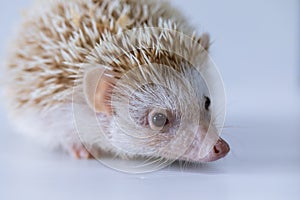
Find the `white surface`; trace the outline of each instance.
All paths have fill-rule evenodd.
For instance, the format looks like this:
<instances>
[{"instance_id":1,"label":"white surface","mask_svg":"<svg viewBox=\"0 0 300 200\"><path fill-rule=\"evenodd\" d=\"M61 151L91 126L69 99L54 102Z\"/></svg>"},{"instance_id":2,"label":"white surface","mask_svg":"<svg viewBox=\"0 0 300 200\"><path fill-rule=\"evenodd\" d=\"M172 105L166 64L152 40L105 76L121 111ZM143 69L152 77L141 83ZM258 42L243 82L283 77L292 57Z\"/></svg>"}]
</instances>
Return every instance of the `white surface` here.
<instances>
[{"instance_id":1,"label":"white surface","mask_svg":"<svg viewBox=\"0 0 300 200\"><path fill-rule=\"evenodd\" d=\"M0 199L132 199L199 199L222 199L226 200L241 199L245 200L250 199L283 199L296 200L300 199L300 146L299 71L299 2L295 0L270 0L262 2L258 0L246 1L231 0L221 1L201 1L195 0L189 1L173 0L187 14L194 24L201 24L200 30L209 31L215 41L212 50L213 57L223 76L227 92L228 102L227 128L225 128L223 136L230 143L232 151L225 159L209 164L198 166L180 166L176 164L157 172L147 174L135 175L121 173L105 167L95 160L81 161L74 160L65 155L43 149L24 138L14 134L6 119L4 114L0 114L1 127L0 138ZM13 29L13 24L18 20L18 11L29 3L24 0L13 0L8 4L6 0L0 2L0 20L1 26L0 41L2 45L9 38ZM1 44L0 50L1 56L5 50Z\"/></svg>"}]
</instances>

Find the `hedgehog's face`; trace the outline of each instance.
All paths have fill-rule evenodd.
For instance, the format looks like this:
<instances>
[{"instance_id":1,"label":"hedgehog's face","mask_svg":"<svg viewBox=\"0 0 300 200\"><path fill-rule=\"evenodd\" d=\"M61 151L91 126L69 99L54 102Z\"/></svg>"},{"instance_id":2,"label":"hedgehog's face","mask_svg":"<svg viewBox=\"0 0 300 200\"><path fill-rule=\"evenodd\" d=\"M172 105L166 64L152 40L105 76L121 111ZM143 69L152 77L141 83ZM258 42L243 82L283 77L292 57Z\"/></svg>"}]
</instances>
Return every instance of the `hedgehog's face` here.
<instances>
[{"instance_id":1,"label":"hedgehog's face","mask_svg":"<svg viewBox=\"0 0 300 200\"><path fill-rule=\"evenodd\" d=\"M226 155L229 150L229 145L219 137L211 117L211 105L212 101L204 80L197 70L191 68L186 68L179 72L169 67L161 66L144 68L142 72L139 68L126 74L115 83L111 98L111 122L108 128L109 132L109 139L112 144L121 151L129 155L135 155L155 157L163 157L169 159L177 159L195 162L203 162L216 160Z\"/></svg>"}]
</instances>

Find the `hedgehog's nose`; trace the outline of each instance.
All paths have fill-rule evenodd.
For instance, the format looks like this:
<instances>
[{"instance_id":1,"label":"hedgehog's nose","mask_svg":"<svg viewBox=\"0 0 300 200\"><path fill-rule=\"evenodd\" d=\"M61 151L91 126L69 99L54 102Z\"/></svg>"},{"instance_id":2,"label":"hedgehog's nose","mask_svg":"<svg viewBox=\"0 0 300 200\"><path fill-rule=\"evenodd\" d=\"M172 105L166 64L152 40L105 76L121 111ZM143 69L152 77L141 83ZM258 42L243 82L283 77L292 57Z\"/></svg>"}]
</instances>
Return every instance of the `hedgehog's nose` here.
<instances>
[{"instance_id":1,"label":"hedgehog's nose","mask_svg":"<svg viewBox=\"0 0 300 200\"><path fill-rule=\"evenodd\" d=\"M228 144L221 138L219 138L217 142L214 146L213 148L203 160L205 162L209 162L217 160L227 155L227 154L230 150L230 148Z\"/></svg>"},{"instance_id":2,"label":"hedgehog's nose","mask_svg":"<svg viewBox=\"0 0 300 200\"><path fill-rule=\"evenodd\" d=\"M216 156L220 158L223 157L229 152L230 148L228 144L222 139L220 138L217 142L213 148L213 151Z\"/></svg>"}]
</instances>

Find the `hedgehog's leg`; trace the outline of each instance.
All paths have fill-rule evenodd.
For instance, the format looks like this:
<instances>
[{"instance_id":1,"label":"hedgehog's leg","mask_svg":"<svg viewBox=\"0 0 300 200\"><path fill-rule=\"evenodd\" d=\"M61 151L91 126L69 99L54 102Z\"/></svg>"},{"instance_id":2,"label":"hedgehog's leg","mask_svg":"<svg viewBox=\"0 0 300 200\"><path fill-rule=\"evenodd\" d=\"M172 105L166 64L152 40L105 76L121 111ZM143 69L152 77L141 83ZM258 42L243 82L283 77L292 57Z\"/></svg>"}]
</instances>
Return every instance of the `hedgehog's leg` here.
<instances>
[{"instance_id":1,"label":"hedgehog's leg","mask_svg":"<svg viewBox=\"0 0 300 200\"><path fill-rule=\"evenodd\" d=\"M77 132L74 130L69 129L68 132L66 132L62 133L62 140L61 138L60 146L64 151L65 152L74 158L79 159L93 159L95 155L97 155L99 154L98 150L97 150L89 145L88 143L83 143L80 139Z\"/></svg>"},{"instance_id":2,"label":"hedgehog's leg","mask_svg":"<svg viewBox=\"0 0 300 200\"><path fill-rule=\"evenodd\" d=\"M83 146L85 145L79 144L73 144L68 147L67 148L67 152L68 150L69 154L75 158L80 159L89 159L93 158L92 154Z\"/></svg>"}]
</instances>

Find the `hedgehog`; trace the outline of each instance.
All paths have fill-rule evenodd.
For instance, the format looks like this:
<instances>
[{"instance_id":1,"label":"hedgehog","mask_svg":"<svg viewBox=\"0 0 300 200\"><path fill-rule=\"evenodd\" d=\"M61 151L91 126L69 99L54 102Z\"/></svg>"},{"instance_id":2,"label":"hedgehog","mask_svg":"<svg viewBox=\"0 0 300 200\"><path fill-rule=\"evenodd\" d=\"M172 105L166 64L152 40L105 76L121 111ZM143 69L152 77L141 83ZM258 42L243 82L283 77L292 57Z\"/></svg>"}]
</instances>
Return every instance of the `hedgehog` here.
<instances>
[{"instance_id":1,"label":"hedgehog","mask_svg":"<svg viewBox=\"0 0 300 200\"><path fill-rule=\"evenodd\" d=\"M219 129L213 113L214 103L208 83L213 81L202 72L211 68L208 53L210 44L209 33L199 35L185 17L167 1L143 0L55 0L37 4L24 13L23 19L7 60L5 75L5 97L9 115L18 132L23 133L42 144L54 148L59 148L78 158L100 157L106 153L123 158L163 158L169 160L180 160L198 163L213 161L224 157L229 151L229 146L218 134Z\"/></svg>"}]
</instances>

